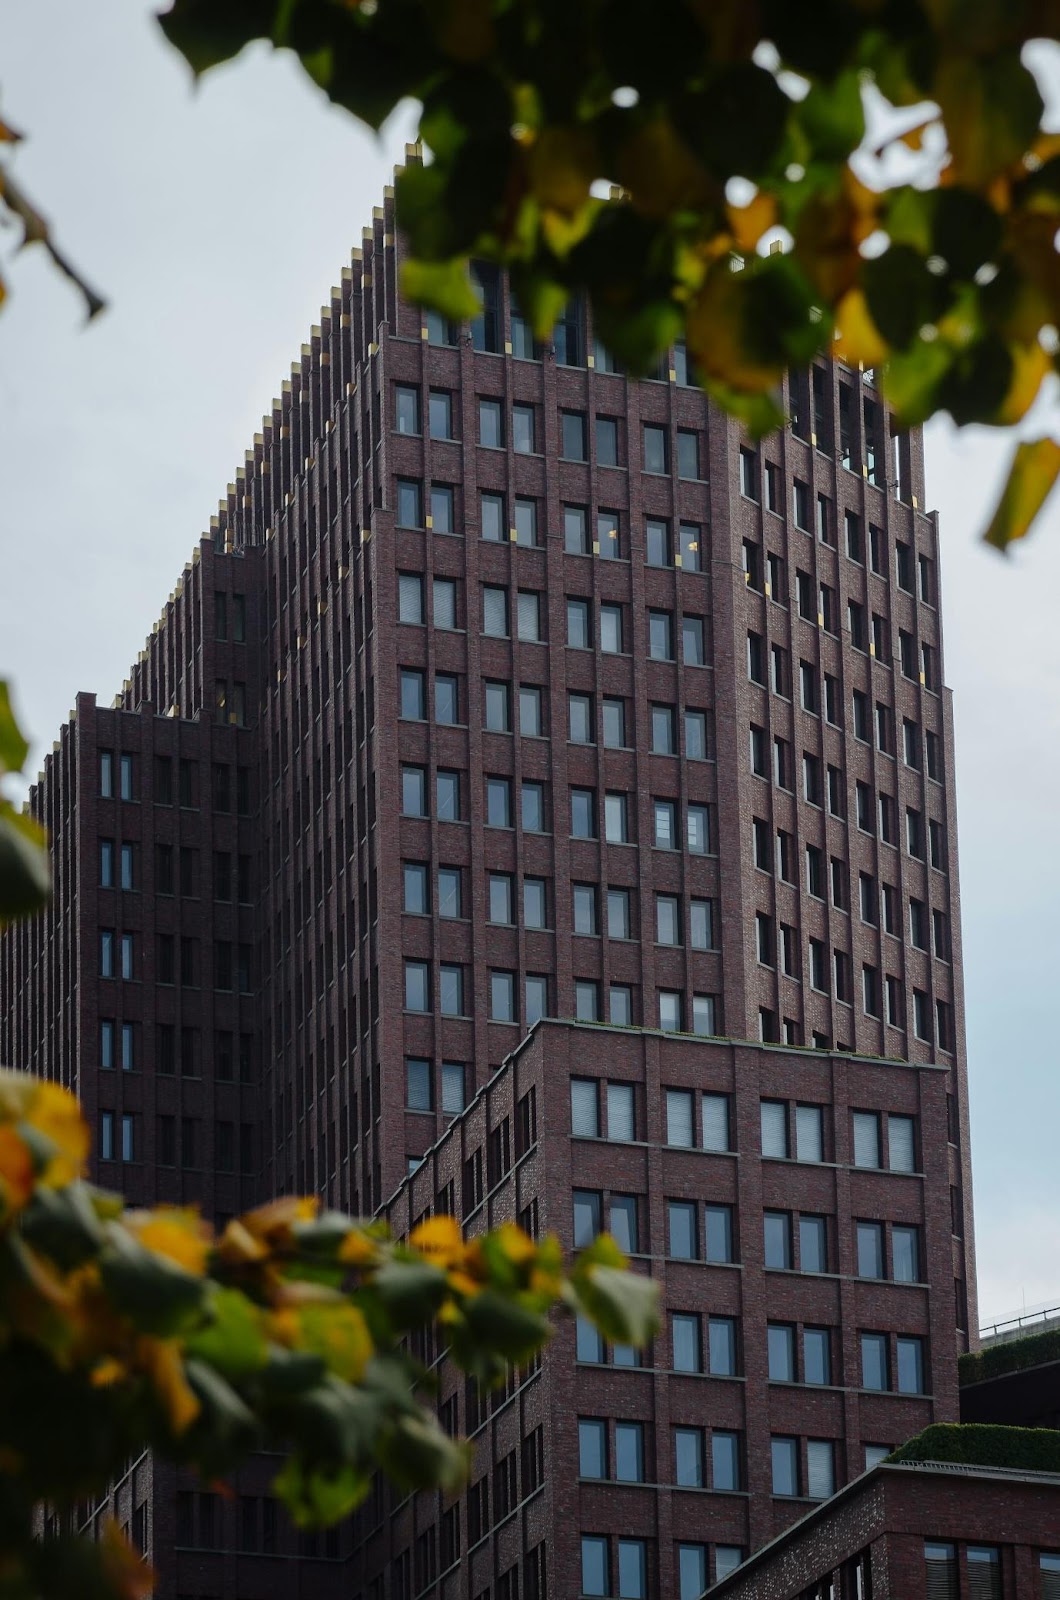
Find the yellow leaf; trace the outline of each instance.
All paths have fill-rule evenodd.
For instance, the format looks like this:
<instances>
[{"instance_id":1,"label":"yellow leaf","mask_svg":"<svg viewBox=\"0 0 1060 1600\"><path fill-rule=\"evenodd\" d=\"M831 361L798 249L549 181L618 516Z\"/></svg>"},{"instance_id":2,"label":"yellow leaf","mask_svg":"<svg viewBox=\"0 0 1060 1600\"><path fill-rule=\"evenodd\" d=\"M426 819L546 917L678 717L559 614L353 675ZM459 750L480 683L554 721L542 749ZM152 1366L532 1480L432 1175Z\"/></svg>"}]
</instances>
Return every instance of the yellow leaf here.
<instances>
[{"instance_id":1,"label":"yellow leaf","mask_svg":"<svg viewBox=\"0 0 1060 1600\"><path fill-rule=\"evenodd\" d=\"M454 1269L449 1272L447 1276L448 1285L453 1291L468 1297L476 1296L481 1290L482 1284L467 1273L460 1269Z\"/></svg>"},{"instance_id":2,"label":"yellow leaf","mask_svg":"<svg viewBox=\"0 0 1060 1600\"><path fill-rule=\"evenodd\" d=\"M90 1134L77 1099L69 1091L50 1081L41 1081L26 1111L26 1121L53 1144L55 1152L42 1177L42 1181L53 1187L60 1187L82 1175L90 1148Z\"/></svg>"},{"instance_id":3,"label":"yellow leaf","mask_svg":"<svg viewBox=\"0 0 1060 1600\"><path fill-rule=\"evenodd\" d=\"M1016 344L1009 347L1013 363L1013 374L1008 392L997 414L997 422L1010 425L1021 419L1036 399L1043 379L1052 369L1051 359L1036 341L1033 345Z\"/></svg>"},{"instance_id":4,"label":"yellow leaf","mask_svg":"<svg viewBox=\"0 0 1060 1600\"><path fill-rule=\"evenodd\" d=\"M466 64L481 61L492 53L497 43L490 0L447 0L444 4L435 7L436 15L434 22L439 48L453 59Z\"/></svg>"},{"instance_id":5,"label":"yellow leaf","mask_svg":"<svg viewBox=\"0 0 1060 1600\"><path fill-rule=\"evenodd\" d=\"M14 1127L4 1123L0 1128L0 1179L6 1211L13 1212L21 1210L33 1192L35 1177L33 1160L29 1149Z\"/></svg>"},{"instance_id":6,"label":"yellow leaf","mask_svg":"<svg viewBox=\"0 0 1060 1600\"><path fill-rule=\"evenodd\" d=\"M100 1551L106 1592L119 1600L148 1600L155 1588L156 1575L135 1548L126 1538L115 1520L109 1518L104 1526L100 1546Z\"/></svg>"},{"instance_id":7,"label":"yellow leaf","mask_svg":"<svg viewBox=\"0 0 1060 1600\"><path fill-rule=\"evenodd\" d=\"M835 317L836 325L835 355L840 360L852 365L862 364L868 367L880 366L888 354L888 347L879 333L869 312L863 291L852 287L843 297L836 309Z\"/></svg>"},{"instance_id":8,"label":"yellow leaf","mask_svg":"<svg viewBox=\"0 0 1060 1600\"><path fill-rule=\"evenodd\" d=\"M508 1260L517 1266L522 1266L533 1260L537 1254L536 1242L520 1227L513 1222L505 1222L497 1228L495 1236Z\"/></svg>"},{"instance_id":9,"label":"yellow leaf","mask_svg":"<svg viewBox=\"0 0 1060 1600\"><path fill-rule=\"evenodd\" d=\"M151 1380L167 1414L174 1433L178 1435L183 1433L197 1417L201 1408L199 1401L186 1380L178 1341L143 1336L137 1340L137 1353L139 1364Z\"/></svg>"},{"instance_id":10,"label":"yellow leaf","mask_svg":"<svg viewBox=\"0 0 1060 1600\"><path fill-rule=\"evenodd\" d=\"M298 1315L300 1326L299 1348L313 1352L325 1360L330 1371L347 1382L356 1383L362 1379L368 1362L374 1352L374 1346L364 1317L359 1308L347 1301L331 1307L312 1306L303 1308Z\"/></svg>"},{"instance_id":11,"label":"yellow leaf","mask_svg":"<svg viewBox=\"0 0 1060 1600\"><path fill-rule=\"evenodd\" d=\"M228 1263L243 1263L262 1260L267 1257L268 1251L262 1241L253 1235L239 1218L233 1218L227 1224L217 1244L217 1250L220 1257Z\"/></svg>"},{"instance_id":12,"label":"yellow leaf","mask_svg":"<svg viewBox=\"0 0 1060 1600\"><path fill-rule=\"evenodd\" d=\"M288 1241L291 1230L296 1223L314 1221L319 1209L319 1201L316 1197L288 1196L276 1199L244 1215L240 1220L250 1234L271 1244Z\"/></svg>"},{"instance_id":13,"label":"yellow leaf","mask_svg":"<svg viewBox=\"0 0 1060 1600\"><path fill-rule=\"evenodd\" d=\"M189 1208L163 1207L153 1212L127 1213L125 1220L127 1225L145 1247L166 1258L193 1275L202 1276L205 1272L212 1245L210 1231L197 1212Z\"/></svg>"},{"instance_id":14,"label":"yellow leaf","mask_svg":"<svg viewBox=\"0 0 1060 1600\"><path fill-rule=\"evenodd\" d=\"M762 236L777 222L777 207L775 197L760 189L746 207L727 206L729 224L737 249L742 253L749 254L753 252Z\"/></svg>"},{"instance_id":15,"label":"yellow leaf","mask_svg":"<svg viewBox=\"0 0 1060 1600\"><path fill-rule=\"evenodd\" d=\"M378 1242L362 1229L352 1228L339 1248L336 1258L343 1264L360 1267L373 1264L378 1258Z\"/></svg>"},{"instance_id":16,"label":"yellow leaf","mask_svg":"<svg viewBox=\"0 0 1060 1600\"><path fill-rule=\"evenodd\" d=\"M646 216L662 220L671 218L675 211L704 209L722 200L720 186L707 172L667 118L660 116L636 129L617 152L617 177L623 188L628 191L633 208Z\"/></svg>"},{"instance_id":17,"label":"yellow leaf","mask_svg":"<svg viewBox=\"0 0 1060 1600\"><path fill-rule=\"evenodd\" d=\"M439 1265L445 1265L463 1258L464 1242L460 1226L453 1217L442 1215L426 1219L413 1229L409 1239L410 1247L418 1251Z\"/></svg>"},{"instance_id":18,"label":"yellow leaf","mask_svg":"<svg viewBox=\"0 0 1060 1600\"><path fill-rule=\"evenodd\" d=\"M1020 443L1014 455L1008 478L991 521L983 536L985 540L1001 550L1027 533L1060 474L1060 446L1052 439L1047 437L1031 442Z\"/></svg>"},{"instance_id":19,"label":"yellow leaf","mask_svg":"<svg viewBox=\"0 0 1060 1600\"><path fill-rule=\"evenodd\" d=\"M746 350L750 329L745 327L748 311L741 273L732 272L726 260L713 263L701 289L691 299L687 319L687 339L689 352L702 373L746 392L759 393L773 388L782 377L782 368L759 364Z\"/></svg>"},{"instance_id":20,"label":"yellow leaf","mask_svg":"<svg viewBox=\"0 0 1060 1600\"><path fill-rule=\"evenodd\" d=\"M542 207L574 217L589 199L590 186L596 174L596 152L594 139L587 130L568 127L553 127L545 130L528 149L526 156L527 177L534 194Z\"/></svg>"},{"instance_id":21,"label":"yellow leaf","mask_svg":"<svg viewBox=\"0 0 1060 1600\"><path fill-rule=\"evenodd\" d=\"M89 1376L90 1386L99 1388L108 1387L123 1380L128 1374L128 1369L125 1363L113 1357L105 1357L99 1361L91 1371Z\"/></svg>"}]
</instances>

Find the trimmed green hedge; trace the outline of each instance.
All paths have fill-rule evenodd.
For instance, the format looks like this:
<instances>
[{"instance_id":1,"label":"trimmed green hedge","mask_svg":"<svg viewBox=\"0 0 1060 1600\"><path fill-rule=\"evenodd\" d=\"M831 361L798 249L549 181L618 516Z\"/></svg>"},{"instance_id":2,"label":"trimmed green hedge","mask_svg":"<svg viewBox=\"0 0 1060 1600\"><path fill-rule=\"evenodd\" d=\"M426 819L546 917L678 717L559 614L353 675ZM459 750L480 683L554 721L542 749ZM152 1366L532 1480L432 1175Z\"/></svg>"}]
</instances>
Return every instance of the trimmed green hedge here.
<instances>
[{"instance_id":1,"label":"trimmed green hedge","mask_svg":"<svg viewBox=\"0 0 1060 1600\"><path fill-rule=\"evenodd\" d=\"M930 1426L893 1452L887 1459L893 1462L937 1461L968 1465L1005 1467L1020 1470L1060 1473L1060 1431L1049 1429L1029 1429L987 1424L937 1424Z\"/></svg>"},{"instance_id":2,"label":"trimmed green hedge","mask_svg":"<svg viewBox=\"0 0 1060 1600\"><path fill-rule=\"evenodd\" d=\"M966 1354L959 1357L959 1381L962 1386L1054 1361L1060 1360L1060 1328L1050 1330L988 1347L975 1354Z\"/></svg>"}]
</instances>

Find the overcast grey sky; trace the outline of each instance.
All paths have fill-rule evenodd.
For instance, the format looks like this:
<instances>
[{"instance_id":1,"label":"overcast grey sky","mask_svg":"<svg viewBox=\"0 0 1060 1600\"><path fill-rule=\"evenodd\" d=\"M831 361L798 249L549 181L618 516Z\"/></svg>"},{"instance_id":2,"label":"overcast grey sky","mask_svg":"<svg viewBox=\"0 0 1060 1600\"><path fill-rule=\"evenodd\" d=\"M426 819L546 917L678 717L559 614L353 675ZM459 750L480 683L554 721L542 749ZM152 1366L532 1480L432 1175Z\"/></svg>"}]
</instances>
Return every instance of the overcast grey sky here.
<instances>
[{"instance_id":1,"label":"overcast grey sky","mask_svg":"<svg viewBox=\"0 0 1060 1600\"><path fill-rule=\"evenodd\" d=\"M86 332L75 295L35 250L3 263L13 296L0 322L0 676L12 676L37 761L82 688L110 702L137 653L354 246L413 125L400 116L378 141L322 101L285 57L258 50L209 77L197 91L159 33L146 0L26 0L0 8L3 113L32 136L18 155L18 175L57 225L61 242L112 305ZM941 511L947 680L955 691L961 862L981 1313L985 1322L1060 1299L1060 1202L1057 1189L1058 1056L1055 1011L1060 965L1060 855L1054 836L1060 784L1060 500L1051 506L1032 545L1005 563L975 541L998 482L1003 450L983 429L962 434L934 425L928 435L928 503Z\"/></svg>"}]
</instances>

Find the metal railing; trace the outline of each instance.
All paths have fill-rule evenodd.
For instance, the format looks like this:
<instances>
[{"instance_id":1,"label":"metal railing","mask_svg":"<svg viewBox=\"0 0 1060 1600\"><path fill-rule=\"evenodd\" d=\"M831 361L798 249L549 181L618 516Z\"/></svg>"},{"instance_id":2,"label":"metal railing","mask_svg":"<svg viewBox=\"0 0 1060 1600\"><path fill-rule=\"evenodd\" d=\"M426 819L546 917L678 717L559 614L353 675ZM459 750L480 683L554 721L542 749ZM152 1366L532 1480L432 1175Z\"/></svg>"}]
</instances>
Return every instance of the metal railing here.
<instances>
[{"instance_id":1,"label":"metal railing","mask_svg":"<svg viewBox=\"0 0 1060 1600\"><path fill-rule=\"evenodd\" d=\"M1028 1331L1041 1331L1054 1324L1060 1325L1060 1305L1022 1313L1018 1316L980 1327L980 1341L1002 1341L1017 1337Z\"/></svg>"}]
</instances>

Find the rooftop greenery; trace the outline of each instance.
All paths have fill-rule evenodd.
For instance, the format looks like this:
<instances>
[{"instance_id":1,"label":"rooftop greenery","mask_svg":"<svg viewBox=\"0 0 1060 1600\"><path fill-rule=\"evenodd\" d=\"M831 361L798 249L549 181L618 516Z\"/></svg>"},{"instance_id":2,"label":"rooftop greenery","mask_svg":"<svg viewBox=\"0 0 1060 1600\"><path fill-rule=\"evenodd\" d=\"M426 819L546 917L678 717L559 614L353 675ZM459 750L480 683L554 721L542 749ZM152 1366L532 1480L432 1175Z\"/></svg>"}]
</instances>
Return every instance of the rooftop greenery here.
<instances>
[{"instance_id":1,"label":"rooftop greenery","mask_svg":"<svg viewBox=\"0 0 1060 1600\"><path fill-rule=\"evenodd\" d=\"M892 1463L943 1462L970 1466L997 1467L1027 1471L1060 1473L1060 1431L980 1424L935 1424L925 1429L886 1458Z\"/></svg>"},{"instance_id":2,"label":"rooftop greenery","mask_svg":"<svg viewBox=\"0 0 1060 1600\"><path fill-rule=\"evenodd\" d=\"M1052 1328L1042 1332L988 1347L976 1353L962 1355L959 1359L959 1383L964 1386L1060 1360L1060 1328Z\"/></svg>"}]
</instances>

